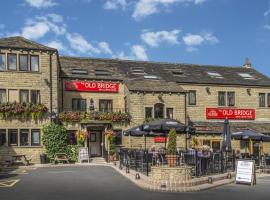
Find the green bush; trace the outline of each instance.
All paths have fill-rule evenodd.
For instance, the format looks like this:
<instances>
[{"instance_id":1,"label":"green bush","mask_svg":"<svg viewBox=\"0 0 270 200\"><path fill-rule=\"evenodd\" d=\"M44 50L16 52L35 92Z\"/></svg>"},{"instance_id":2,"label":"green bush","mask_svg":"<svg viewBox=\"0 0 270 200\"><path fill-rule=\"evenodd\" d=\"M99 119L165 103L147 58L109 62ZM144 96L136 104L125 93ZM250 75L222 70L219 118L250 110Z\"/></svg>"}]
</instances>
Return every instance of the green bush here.
<instances>
[{"instance_id":1,"label":"green bush","mask_svg":"<svg viewBox=\"0 0 270 200\"><path fill-rule=\"evenodd\" d=\"M73 162L77 162L78 160L78 146L76 145L68 145L68 155L71 161Z\"/></svg>"},{"instance_id":2,"label":"green bush","mask_svg":"<svg viewBox=\"0 0 270 200\"><path fill-rule=\"evenodd\" d=\"M176 152L176 140L177 134L176 136L176 131L175 129L171 129L168 135L168 155L174 155Z\"/></svg>"},{"instance_id":3,"label":"green bush","mask_svg":"<svg viewBox=\"0 0 270 200\"><path fill-rule=\"evenodd\" d=\"M61 125L55 124L56 123L51 123L43 127L43 136L42 140L46 150L47 157L49 158L53 158L56 152L57 153L65 153L68 155L70 155L70 149L68 146L68 135L65 128Z\"/></svg>"},{"instance_id":4,"label":"green bush","mask_svg":"<svg viewBox=\"0 0 270 200\"><path fill-rule=\"evenodd\" d=\"M116 148L115 144L110 144L110 148L109 153L110 155L114 155L115 154L115 150Z\"/></svg>"}]
</instances>

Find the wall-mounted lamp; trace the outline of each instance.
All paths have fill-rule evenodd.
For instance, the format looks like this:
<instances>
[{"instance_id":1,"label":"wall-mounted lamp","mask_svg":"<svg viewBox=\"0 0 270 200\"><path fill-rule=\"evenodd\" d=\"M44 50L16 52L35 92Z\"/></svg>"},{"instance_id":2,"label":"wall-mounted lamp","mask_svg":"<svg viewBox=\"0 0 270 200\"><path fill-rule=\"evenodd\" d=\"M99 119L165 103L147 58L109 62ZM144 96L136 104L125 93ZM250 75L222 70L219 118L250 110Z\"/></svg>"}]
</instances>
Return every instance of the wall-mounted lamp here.
<instances>
[{"instance_id":1,"label":"wall-mounted lamp","mask_svg":"<svg viewBox=\"0 0 270 200\"><path fill-rule=\"evenodd\" d=\"M249 87L247 90L247 93L250 97L251 95L251 89Z\"/></svg>"},{"instance_id":2,"label":"wall-mounted lamp","mask_svg":"<svg viewBox=\"0 0 270 200\"><path fill-rule=\"evenodd\" d=\"M208 94L210 95L211 94L210 89L210 87L207 87L205 88L207 93Z\"/></svg>"},{"instance_id":3,"label":"wall-mounted lamp","mask_svg":"<svg viewBox=\"0 0 270 200\"><path fill-rule=\"evenodd\" d=\"M160 102L164 102L163 95L162 93L158 95L158 98Z\"/></svg>"}]
</instances>

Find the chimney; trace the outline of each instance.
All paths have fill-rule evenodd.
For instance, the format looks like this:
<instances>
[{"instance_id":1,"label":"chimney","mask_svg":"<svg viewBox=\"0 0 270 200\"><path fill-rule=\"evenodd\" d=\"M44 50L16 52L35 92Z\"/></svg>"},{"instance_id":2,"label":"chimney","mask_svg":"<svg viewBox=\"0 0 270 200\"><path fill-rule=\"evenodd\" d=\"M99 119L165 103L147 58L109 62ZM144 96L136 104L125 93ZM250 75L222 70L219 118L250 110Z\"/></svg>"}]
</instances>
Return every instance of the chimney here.
<instances>
[{"instance_id":1,"label":"chimney","mask_svg":"<svg viewBox=\"0 0 270 200\"><path fill-rule=\"evenodd\" d=\"M245 68L252 68L252 66L251 62L249 58L247 58L246 57L245 62L243 66Z\"/></svg>"}]
</instances>

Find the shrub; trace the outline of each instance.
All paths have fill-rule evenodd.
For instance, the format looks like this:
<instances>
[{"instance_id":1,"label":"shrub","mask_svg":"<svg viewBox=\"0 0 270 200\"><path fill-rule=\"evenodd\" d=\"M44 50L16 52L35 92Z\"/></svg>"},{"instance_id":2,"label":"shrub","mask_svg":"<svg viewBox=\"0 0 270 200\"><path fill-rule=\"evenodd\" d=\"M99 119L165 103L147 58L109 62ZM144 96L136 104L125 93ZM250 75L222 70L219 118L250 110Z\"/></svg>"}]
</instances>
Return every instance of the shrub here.
<instances>
[{"instance_id":1,"label":"shrub","mask_svg":"<svg viewBox=\"0 0 270 200\"><path fill-rule=\"evenodd\" d=\"M56 152L57 153L66 153L67 155L71 155L70 154L68 146L68 135L65 128L61 125L55 124L56 123L51 123L43 127L43 136L42 140L44 145L46 149L47 156L50 158L53 158Z\"/></svg>"},{"instance_id":2,"label":"shrub","mask_svg":"<svg viewBox=\"0 0 270 200\"><path fill-rule=\"evenodd\" d=\"M177 138L176 134L176 130L175 129L171 129L168 135L168 155L174 155L176 151L176 136Z\"/></svg>"},{"instance_id":3,"label":"shrub","mask_svg":"<svg viewBox=\"0 0 270 200\"><path fill-rule=\"evenodd\" d=\"M73 162L77 162L78 160L78 146L76 145L68 145L68 155L71 161Z\"/></svg>"},{"instance_id":4,"label":"shrub","mask_svg":"<svg viewBox=\"0 0 270 200\"><path fill-rule=\"evenodd\" d=\"M115 154L115 150L116 148L115 144L110 144L109 156L110 155L114 155Z\"/></svg>"}]
</instances>

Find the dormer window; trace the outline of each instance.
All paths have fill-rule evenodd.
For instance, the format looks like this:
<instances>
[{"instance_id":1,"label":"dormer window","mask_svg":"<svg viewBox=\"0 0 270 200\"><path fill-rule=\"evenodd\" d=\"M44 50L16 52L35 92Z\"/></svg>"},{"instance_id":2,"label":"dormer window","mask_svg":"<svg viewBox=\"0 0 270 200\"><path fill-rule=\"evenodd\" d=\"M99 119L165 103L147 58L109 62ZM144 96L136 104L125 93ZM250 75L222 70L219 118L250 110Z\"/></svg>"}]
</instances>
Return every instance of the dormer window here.
<instances>
[{"instance_id":1,"label":"dormer window","mask_svg":"<svg viewBox=\"0 0 270 200\"><path fill-rule=\"evenodd\" d=\"M88 74L88 71L84 69L72 69L72 74L86 75Z\"/></svg>"},{"instance_id":2,"label":"dormer window","mask_svg":"<svg viewBox=\"0 0 270 200\"><path fill-rule=\"evenodd\" d=\"M214 72L207 72L207 74L211 76L213 78L224 78L220 73Z\"/></svg>"},{"instance_id":3,"label":"dormer window","mask_svg":"<svg viewBox=\"0 0 270 200\"><path fill-rule=\"evenodd\" d=\"M238 73L238 75L245 79L252 79L250 80L255 79L255 77L248 73Z\"/></svg>"}]
</instances>

